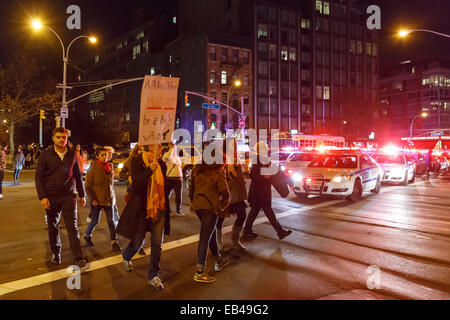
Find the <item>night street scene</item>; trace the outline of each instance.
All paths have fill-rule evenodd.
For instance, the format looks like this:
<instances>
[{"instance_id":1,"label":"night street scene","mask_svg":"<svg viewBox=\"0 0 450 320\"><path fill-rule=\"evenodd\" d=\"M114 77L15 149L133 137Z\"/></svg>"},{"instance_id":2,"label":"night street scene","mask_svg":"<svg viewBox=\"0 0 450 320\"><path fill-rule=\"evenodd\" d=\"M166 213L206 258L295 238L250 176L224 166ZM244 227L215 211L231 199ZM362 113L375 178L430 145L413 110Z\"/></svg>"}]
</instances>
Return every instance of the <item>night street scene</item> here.
<instances>
[{"instance_id":1,"label":"night street scene","mask_svg":"<svg viewBox=\"0 0 450 320\"><path fill-rule=\"evenodd\" d=\"M164 306L167 319L280 318L282 307L293 312L305 302L328 303L332 300L390 300L450 300L450 25L448 0L127 0L0 0L0 300L142 300L151 307Z\"/></svg>"}]
</instances>

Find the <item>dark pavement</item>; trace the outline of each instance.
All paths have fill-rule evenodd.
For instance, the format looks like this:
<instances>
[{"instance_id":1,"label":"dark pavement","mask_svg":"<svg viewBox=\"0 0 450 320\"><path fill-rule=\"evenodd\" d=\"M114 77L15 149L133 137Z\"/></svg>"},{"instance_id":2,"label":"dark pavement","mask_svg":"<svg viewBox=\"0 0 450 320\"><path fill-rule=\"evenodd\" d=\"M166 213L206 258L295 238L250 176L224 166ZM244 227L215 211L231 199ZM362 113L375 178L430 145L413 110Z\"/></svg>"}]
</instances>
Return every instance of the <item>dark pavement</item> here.
<instances>
[{"instance_id":1,"label":"dark pavement","mask_svg":"<svg viewBox=\"0 0 450 320\"><path fill-rule=\"evenodd\" d=\"M107 225L104 214L93 236L96 247L83 248L91 265L81 273L81 289L68 289L66 285L68 274L65 270L72 262L65 229L61 229L63 245L63 264L55 267L47 262L51 258L43 214L34 188L34 171L26 170L22 172L22 185L11 185L12 172L7 172L4 184L4 199L0 201L0 252L0 299L217 299L221 300L238 299L450 299L450 180L439 179L435 176L416 179L416 183L405 186L385 185L379 195L366 195L361 202L354 203L341 199L320 197L298 200L292 195L283 200L274 192L273 206L283 226L292 230L292 234L281 242L261 212L253 230L259 235L255 241L245 243L248 250L246 254L230 252L231 264L216 275L216 283L200 284L193 281L196 261L197 240L200 224L197 218L189 213L188 196L184 194L183 203L184 217L172 216L172 234L165 237L161 265L161 277L167 290L159 292L147 284L147 265L149 256L136 256L133 272L128 273L123 270L120 256L111 250ZM79 209L79 228L82 236L87 226L88 207ZM115 188L120 212L124 206L125 184L116 184ZM235 221L233 217L225 219L225 226L230 226ZM229 242L230 228L225 228L225 242ZM213 261L208 259L208 271L213 274ZM120 237L120 245L124 248L129 241ZM146 249L151 244L147 234Z\"/></svg>"}]
</instances>

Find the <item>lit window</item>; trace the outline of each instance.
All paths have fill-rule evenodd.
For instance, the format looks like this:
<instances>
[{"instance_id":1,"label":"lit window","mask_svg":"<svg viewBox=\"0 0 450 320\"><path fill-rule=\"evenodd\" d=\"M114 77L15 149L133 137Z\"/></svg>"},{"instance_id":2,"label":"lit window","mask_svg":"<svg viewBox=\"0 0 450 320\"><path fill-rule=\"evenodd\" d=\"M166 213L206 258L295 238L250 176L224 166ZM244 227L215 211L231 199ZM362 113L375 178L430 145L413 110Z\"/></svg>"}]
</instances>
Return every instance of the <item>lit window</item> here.
<instances>
[{"instance_id":1,"label":"lit window","mask_svg":"<svg viewBox=\"0 0 450 320\"><path fill-rule=\"evenodd\" d=\"M178 23L177 22L177 17L176 16L172 18L173 25L174 24Z\"/></svg>"},{"instance_id":2,"label":"lit window","mask_svg":"<svg viewBox=\"0 0 450 320\"><path fill-rule=\"evenodd\" d=\"M142 31L136 35L136 39L138 40L144 37L144 31Z\"/></svg>"},{"instance_id":3,"label":"lit window","mask_svg":"<svg viewBox=\"0 0 450 320\"><path fill-rule=\"evenodd\" d=\"M221 74L221 84L225 84L226 86L227 82L227 73L226 71L222 71Z\"/></svg>"},{"instance_id":4,"label":"lit window","mask_svg":"<svg viewBox=\"0 0 450 320\"><path fill-rule=\"evenodd\" d=\"M95 56L94 60L95 64L99 62L99 55L98 54L96 55Z\"/></svg>"},{"instance_id":5,"label":"lit window","mask_svg":"<svg viewBox=\"0 0 450 320\"><path fill-rule=\"evenodd\" d=\"M296 61L296 49L294 48L290 48L289 53L289 60L292 61Z\"/></svg>"},{"instance_id":6,"label":"lit window","mask_svg":"<svg viewBox=\"0 0 450 320\"><path fill-rule=\"evenodd\" d=\"M322 1L318 0L316 0L316 11L320 12L318 13L323 13L323 6Z\"/></svg>"},{"instance_id":7,"label":"lit window","mask_svg":"<svg viewBox=\"0 0 450 320\"><path fill-rule=\"evenodd\" d=\"M257 37L259 38L263 37L267 37L268 34L267 29L267 25L265 24L258 24L258 32Z\"/></svg>"},{"instance_id":8,"label":"lit window","mask_svg":"<svg viewBox=\"0 0 450 320\"><path fill-rule=\"evenodd\" d=\"M141 53L140 49L140 45L136 45L138 46L133 47L133 59L136 59L136 56L140 54Z\"/></svg>"},{"instance_id":9,"label":"lit window","mask_svg":"<svg viewBox=\"0 0 450 320\"><path fill-rule=\"evenodd\" d=\"M145 41L143 44L143 48L145 52L149 52L149 50L148 45L149 45L148 41Z\"/></svg>"},{"instance_id":10,"label":"lit window","mask_svg":"<svg viewBox=\"0 0 450 320\"><path fill-rule=\"evenodd\" d=\"M281 52L281 60L286 61L288 60L288 54L287 47L284 47L283 45Z\"/></svg>"},{"instance_id":11,"label":"lit window","mask_svg":"<svg viewBox=\"0 0 450 320\"><path fill-rule=\"evenodd\" d=\"M316 86L316 97L319 99L321 99L323 94L322 91L322 86Z\"/></svg>"},{"instance_id":12,"label":"lit window","mask_svg":"<svg viewBox=\"0 0 450 320\"><path fill-rule=\"evenodd\" d=\"M243 84L244 86L248 86L249 84L249 74L247 73L245 73L243 77Z\"/></svg>"},{"instance_id":13,"label":"lit window","mask_svg":"<svg viewBox=\"0 0 450 320\"><path fill-rule=\"evenodd\" d=\"M367 55L371 55L372 53L372 44L370 43L366 43L366 53Z\"/></svg>"},{"instance_id":14,"label":"lit window","mask_svg":"<svg viewBox=\"0 0 450 320\"><path fill-rule=\"evenodd\" d=\"M125 120L127 122L131 121L130 120L130 113L126 113Z\"/></svg>"},{"instance_id":15,"label":"lit window","mask_svg":"<svg viewBox=\"0 0 450 320\"><path fill-rule=\"evenodd\" d=\"M306 29L310 29L310 20L308 19L302 19L301 22L301 28Z\"/></svg>"},{"instance_id":16,"label":"lit window","mask_svg":"<svg viewBox=\"0 0 450 320\"><path fill-rule=\"evenodd\" d=\"M211 70L210 73L210 83L213 84L216 82L216 72L215 70Z\"/></svg>"},{"instance_id":17,"label":"lit window","mask_svg":"<svg viewBox=\"0 0 450 320\"><path fill-rule=\"evenodd\" d=\"M323 99L325 100L329 100L330 98L330 87L328 86L324 86L323 91Z\"/></svg>"},{"instance_id":18,"label":"lit window","mask_svg":"<svg viewBox=\"0 0 450 320\"><path fill-rule=\"evenodd\" d=\"M122 48L122 42L121 42L117 44L115 48L117 50L118 50Z\"/></svg>"},{"instance_id":19,"label":"lit window","mask_svg":"<svg viewBox=\"0 0 450 320\"><path fill-rule=\"evenodd\" d=\"M328 15L330 15L330 6L329 2L323 2L323 14Z\"/></svg>"},{"instance_id":20,"label":"lit window","mask_svg":"<svg viewBox=\"0 0 450 320\"><path fill-rule=\"evenodd\" d=\"M150 75L154 75L155 73L155 67L151 67L150 74Z\"/></svg>"}]
</instances>

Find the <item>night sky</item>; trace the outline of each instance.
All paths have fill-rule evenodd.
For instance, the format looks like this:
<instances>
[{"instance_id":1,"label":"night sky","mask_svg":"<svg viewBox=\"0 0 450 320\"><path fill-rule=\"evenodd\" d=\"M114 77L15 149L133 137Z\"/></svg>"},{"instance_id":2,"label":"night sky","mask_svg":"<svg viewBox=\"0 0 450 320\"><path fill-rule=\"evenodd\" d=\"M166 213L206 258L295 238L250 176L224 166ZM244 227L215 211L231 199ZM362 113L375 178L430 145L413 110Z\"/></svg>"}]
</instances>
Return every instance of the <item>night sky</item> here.
<instances>
[{"instance_id":1,"label":"night sky","mask_svg":"<svg viewBox=\"0 0 450 320\"><path fill-rule=\"evenodd\" d=\"M35 57L41 65L48 66L49 71L59 79L62 67L60 46L56 39L49 34L45 35L36 35L31 32L26 23L26 17L41 16L58 32L66 43L77 35L95 33L102 43L113 39L131 27L130 15L133 8L143 4L153 4L159 7L164 7L167 0L70 0L0 0L0 63L6 63L11 54L18 51L23 51ZM448 16L450 9L450 0L425 1L421 0L358 0L355 5L364 12L368 5L375 4L380 5L382 16L380 38L380 65L383 70L399 62L415 58L421 59L441 57L449 57L450 49L450 39L426 33L413 33L406 39L399 39L395 37L395 32L401 27L430 29L445 33L450 33L450 20ZM81 11L81 31L69 30L64 26L67 18L66 7L72 4L80 5ZM80 40L74 47L75 58L78 52L84 53L88 50L94 50Z\"/></svg>"}]
</instances>

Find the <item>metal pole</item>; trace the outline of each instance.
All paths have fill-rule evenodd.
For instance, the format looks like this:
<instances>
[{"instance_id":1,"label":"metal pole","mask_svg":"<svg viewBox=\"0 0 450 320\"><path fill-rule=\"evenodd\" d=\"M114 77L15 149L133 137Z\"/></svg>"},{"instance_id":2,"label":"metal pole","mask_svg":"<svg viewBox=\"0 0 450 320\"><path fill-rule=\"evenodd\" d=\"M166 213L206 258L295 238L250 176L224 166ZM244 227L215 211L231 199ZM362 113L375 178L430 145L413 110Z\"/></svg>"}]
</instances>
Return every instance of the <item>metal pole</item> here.
<instances>
[{"instance_id":1,"label":"metal pole","mask_svg":"<svg viewBox=\"0 0 450 320\"><path fill-rule=\"evenodd\" d=\"M43 145L43 137L42 139L43 133L43 124L42 119L40 116L39 125L39 144L41 148Z\"/></svg>"},{"instance_id":2,"label":"metal pole","mask_svg":"<svg viewBox=\"0 0 450 320\"><path fill-rule=\"evenodd\" d=\"M66 85L67 67L67 62L68 60L66 55L63 59L63 79L62 98L62 108L65 108L66 106ZM65 127L65 118L62 118L62 127Z\"/></svg>"},{"instance_id":3,"label":"metal pole","mask_svg":"<svg viewBox=\"0 0 450 320\"><path fill-rule=\"evenodd\" d=\"M413 119L410 126L410 143L412 140L412 131L414 122L418 116L416 115Z\"/></svg>"}]
</instances>

